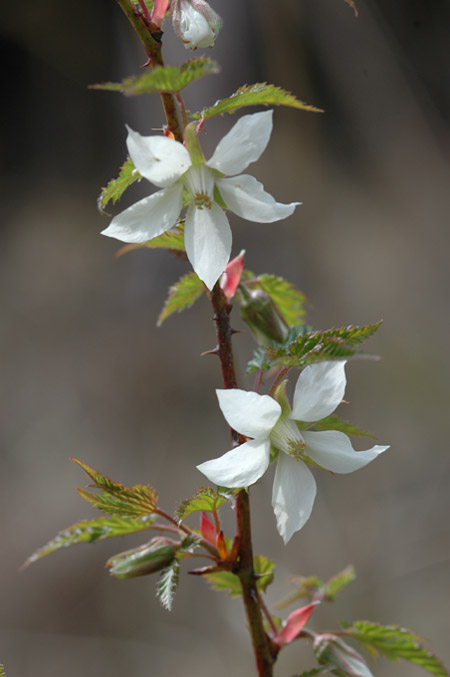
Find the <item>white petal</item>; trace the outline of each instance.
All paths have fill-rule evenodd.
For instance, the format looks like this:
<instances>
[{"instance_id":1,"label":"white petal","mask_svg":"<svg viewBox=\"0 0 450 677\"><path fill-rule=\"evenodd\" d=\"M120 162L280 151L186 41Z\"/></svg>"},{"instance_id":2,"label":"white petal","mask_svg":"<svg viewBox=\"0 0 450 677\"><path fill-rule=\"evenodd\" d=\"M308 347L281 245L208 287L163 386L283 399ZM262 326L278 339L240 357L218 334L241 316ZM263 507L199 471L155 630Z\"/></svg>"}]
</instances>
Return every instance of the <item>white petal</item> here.
<instances>
[{"instance_id":1,"label":"white petal","mask_svg":"<svg viewBox=\"0 0 450 677\"><path fill-rule=\"evenodd\" d=\"M212 157L206 164L210 167L217 170L226 175L232 175L240 173L252 162L258 160L268 144L272 129L272 122L273 110L242 116L219 143Z\"/></svg>"},{"instance_id":2,"label":"white petal","mask_svg":"<svg viewBox=\"0 0 450 677\"><path fill-rule=\"evenodd\" d=\"M266 438L274 427L281 415L281 406L271 397L267 395L261 395L254 392L237 389L229 389L225 390L216 390L220 408L226 420L233 429L246 436L259 439Z\"/></svg>"},{"instance_id":3,"label":"white petal","mask_svg":"<svg viewBox=\"0 0 450 677\"><path fill-rule=\"evenodd\" d=\"M148 241L168 230L176 223L182 207L182 200L183 188L181 184L175 184L137 202L113 218L109 226L101 234L129 243L139 243Z\"/></svg>"},{"instance_id":4,"label":"white petal","mask_svg":"<svg viewBox=\"0 0 450 677\"><path fill-rule=\"evenodd\" d=\"M301 203L296 202L288 204L277 203L273 197L264 190L263 184L250 175L240 175L235 177L216 179L216 184L224 201L229 209L239 216L250 221L268 223L280 220L289 217L294 211L296 206Z\"/></svg>"},{"instance_id":5,"label":"white petal","mask_svg":"<svg viewBox=\"0 0 450 677\"><path fill-rule=\"evenodd\" d=\"M186 252L194 270L207 287L211 290L219 277L225 269L229 259L231 251L232 236L227 217L223 211L216 203L212 203L212 208L197 208L193 203L189 207L186 215L185 228L185 242Z\"/></svg>"},{"instance_id":6,"label":"white petal","mask_svg":"<svg viewBox=\"0 0 450 677\"><path fill-rule=\"evenodd\" d=\"M215 35L205 17L198 11L186 0L181 0L180 32L180 36L185 44L185 48L195 49L198 47L209 47L214 45Z\"/></svg>"},{"instance_id":7,"label":"white petal","mask_svg":"<svg viewBox=\"0 0 450 677\"><path fill-rule=\"evenodd\" d=\"M386 446L375 446L370 449L363 451L355 451L352 446L350 439L341 431L331 431L308 432L302 433L306 445L305 452L310 458L324 468L333 472L344 474L352 472L365 466L390 447Z\"/></svg>"},{"instance_id":8,"label":"white petal","mask_svg":"<svg viewBox=\"0 0 450 677\"><path fill-rule=\"evenodd\" d=\"M197 467L210 481L218 485L230 488L245 487L255 483L265 473L270 461L270 445L269 441L260 441L252 440L241 445L235 448L216 459L203 463Z\"/></svg>"},{"instance_id":9,"label":"white petal","mask_svg":"<svg viewBox=\"0 0 450 677\"><path fill-rule=\"evenodd\" d=\"M311 422L320 420L333 412L343 399L346 384L345 369L345 360L335 362L324 362L307 366L301 373L296 384L293 400L293 406L290 417L296 420Z\"/></svg>"},{"instance_id":10,"label":"white petal","mask_svg":"<svg viewBox=\"0 0 450 677\"><path fill-rule=\"evenodd\" d=\"M142 136L127 126L128 132L127 145L132 161L141 175L159 187L166 187L175 182L192 164L187 149L180 143L168 137L160 136Z\"/></svg>"},{"instance_id":11,"label":"white petal","mask_svg":"<svg viewBox=\"0 0 450 677\"><path fill-rule=\"evenodd\" d=\"M313 475L303 462L295 460L284 453L279 453L273 487L272 504L276 517L278 530L285 544L287 543L295 532L301 529L310 517L316 493L316 484Z\"/></svg>"}]
</instances>

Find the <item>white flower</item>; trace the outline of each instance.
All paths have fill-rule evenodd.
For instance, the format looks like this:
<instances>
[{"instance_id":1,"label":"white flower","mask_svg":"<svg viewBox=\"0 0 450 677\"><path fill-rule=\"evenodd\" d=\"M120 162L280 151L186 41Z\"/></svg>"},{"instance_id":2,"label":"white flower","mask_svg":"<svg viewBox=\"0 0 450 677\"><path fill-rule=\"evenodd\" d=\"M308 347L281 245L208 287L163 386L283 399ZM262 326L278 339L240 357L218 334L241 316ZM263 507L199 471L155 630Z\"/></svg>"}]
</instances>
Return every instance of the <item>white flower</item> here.
<instances>
[{"instance_id":1,"label":"white flower","mask_svg":"<svg viewBox=\"0 0 450 677\"><path fill-rule=\"evenodd\" d=\"M277 528L285 543L289 541L293 534L304 526L311 513L316 493L316 482L306 463L313 463L334 473L349 473L363 467L387 449L387 446L376 446L365 451L355 452L347 435L335 430L313 432L301 431L294 421L311 422L319 421L332 413L342 400L345 390L346 381L344 368L345 361L320 363L308 366L301 372L295 388L292 410L288 415L274 398L237 389L217 390L220 408L230 426L239 433L252 439L226 453L221 457L204 463L196 467L211 481L218 485L231 488L248 486L256 482L269 467L271 446L278 451L272 498L272 503L277 521Z\"/></svg>"},{"instance_id":2,"label":"white flower","mask_svg":"<svg viewBox=\"0 0 450 677\"><path fill-rule=\"evenodd\" d=\"M185 222L185 244L187 256L200 279L211 289L227 265L231 251L232 236L227 217L221 206L216 202L217 192L222 204L239 216L247 220L268 223L283 219L292 214L298 203L285 204L277 203L271 195L264 191L263 185L251 176L244 174L236 175L261 156L269 141L272 129L272 110L241 117L219 143L211 159L206 162L193 162L186 147L173 139L162 136L142 136L128 127L127 145L133 163L141 175L162 189L139 201L113 218L109 226L102 234L130 243L145 242L171 229L176 223L183 206L183 193L187 191L189 204Z\"/></svg>"},{"instance_id":3,"label":"white flower","mask_svg":"<svg viewBox=\"0 0 450 677\"><path fill-rule=\"evenodd\" d=\"M172 4L172 18L175 31L184 44L186 48L195 50L199 47L205 48L214 46L215 40L220 27L221 22L220 18L205 0L174 0Z\"/></svg>"}]
</instances>

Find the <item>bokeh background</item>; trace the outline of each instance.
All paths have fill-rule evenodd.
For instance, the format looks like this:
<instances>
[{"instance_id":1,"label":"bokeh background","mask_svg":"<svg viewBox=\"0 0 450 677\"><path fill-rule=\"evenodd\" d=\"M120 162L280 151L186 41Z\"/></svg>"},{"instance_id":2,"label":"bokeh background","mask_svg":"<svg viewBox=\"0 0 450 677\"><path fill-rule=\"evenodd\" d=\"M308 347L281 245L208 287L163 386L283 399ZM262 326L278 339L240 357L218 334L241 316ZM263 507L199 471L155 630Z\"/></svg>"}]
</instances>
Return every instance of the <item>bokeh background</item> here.
<instances>
[{"instance_id":1,"label":"bokeh background","mask_svg":"<svg viewBox=\"0 0 450 677\"><path fill-rule=\"evenodd\" d=\"M107 576L102 568L107 557L140 541L133 538L64 550L18 574L20 563L61 528L94 514L75 491L86 479L69 458L75 456L126 484L146 481L157 488L168 511L204 483L194 465L228 449L228 435L213 392L221 385L218 362L199 354L215 345L214 329L206 299L158 329L154 326L168 288L188 267L165 252L138 251L116 260L118 242L98 236L109 221L96 211L96 196L125 159L125 122L146 134L164 121L156 98L126 99L113 93L89 91L86 85L137 73L146 56L114 0L87 1L29 0L3 7L0 31L2 62L1 150L2 240L0 251L1 321L0 491L1 539L0 659L10 677L194 675L246 677L254 672L241 604L211 591L200 579L184 577L171 615L158 606L152 578L119 582ZM343 0L215 0L225 23L213 55L222 65L222 73L191 85L185 95L191 111L229 94L245 82L272 81L327 112L318 115L279 108L270 146L252 171L280 201L304 201L288 221L267 226L233 220L234 252L246 247L248 268L283 275L303 290L310 300L309 322L318 328L385 321L369 348L383 359L349 364L348 406L340 413L393 446L384 457L355 475L333 477L321 473L315 510L306 527L284 548L277 534L270 504L270 474L252 491L255 550L278 560L277 579L268 596L271 603L285 594L288 576L314 573L326 579L352 562L359 578L335 603L317 611L311 627L332 627L341 619L370 619L412 627L450 665L449 630L450 555L449 502L449 180L449 3L445 0L360 0L358 20ZM286 677L315 665L309 647L297 644L283 653L275 674ZM421 669L380 659L372 668L378 677L414 677ZM234 121L229 117L209 122L202 142L210 151ZM189 56L166 25L166 63L179 62ZM245 332L234 339L241 375L254 346ZM123 198L122 209L149 190L141 184Z\"/></svg>"}]
</instances>

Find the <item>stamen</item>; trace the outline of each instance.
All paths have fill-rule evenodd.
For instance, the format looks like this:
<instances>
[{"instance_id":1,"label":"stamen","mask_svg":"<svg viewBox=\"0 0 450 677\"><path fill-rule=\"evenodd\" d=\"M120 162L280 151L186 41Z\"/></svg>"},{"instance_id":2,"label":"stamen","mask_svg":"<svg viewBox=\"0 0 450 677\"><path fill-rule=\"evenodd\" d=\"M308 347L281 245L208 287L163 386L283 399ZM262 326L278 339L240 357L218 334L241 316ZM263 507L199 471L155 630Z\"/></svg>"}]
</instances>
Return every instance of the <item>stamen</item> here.
<instances>
[{"instance_id":1,"label":"stamen","mask_svg":"<svg viewBox=\"0 0 450 677\"><path fill-rule=\"evenodd\" d=\"M275 447L289 455L296 460L301 460L306 445L295 423L287 418L282 416L277 423L270 434L270 438Z\"/></svg>"},{"instance_id":2,"label":"stamen","mask_svg":"<svg viewBox=\"0 0 450 677\"><path fill-rule=\"evenodd\" d=\"M211 209L212 205L212 201L210 197L205 193L197 193L194 197L193 201L197 208L202 209L204 208Z\"/></svg>"}]
</instances>

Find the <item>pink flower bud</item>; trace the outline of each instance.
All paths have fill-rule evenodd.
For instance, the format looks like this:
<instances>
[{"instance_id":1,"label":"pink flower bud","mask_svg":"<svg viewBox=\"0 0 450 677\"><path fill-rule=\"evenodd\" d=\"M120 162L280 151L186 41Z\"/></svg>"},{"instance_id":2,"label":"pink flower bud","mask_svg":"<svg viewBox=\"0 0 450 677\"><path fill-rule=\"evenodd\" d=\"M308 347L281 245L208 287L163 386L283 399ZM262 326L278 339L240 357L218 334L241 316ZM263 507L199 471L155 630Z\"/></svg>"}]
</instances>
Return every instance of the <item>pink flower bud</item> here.
<instances>
[{"instance_id":1,"label":"pink flower bud","mask_svg":"<svg viewBox=\"0 0 450 677\"><path fill-rule=\"evenodd\" d=\"M201 516L201 520L200 531L203 538L215 547L216 545L216 538L217 534L216 529L214 525L209 518L205 512L202 512Z\"/></svg>"},{"instance_id":2,"label":"pink flower bud","mask_svg":"<svg viewBox=\"0 0 450 677\"><path fill-rule=\"evenodd\" d=\"M244 265L244 258L245 250L242 250L239 255L229 262L220 280L220 285L228 301L231 300L235 294L240 281Z\"/></svg>"},{"instance_id":3,"label":"pink flower bud","mask_svg":"<svg viewBox=\"0 0 450 677\"><path fill-rule=\"evenodd\" d=\"M275 637L273 641L279 648L292 642L297 637L308 620L312 612L319 602L315 602L295 610L289 615L281 632Z\"/></svg>"}]
</instances>

